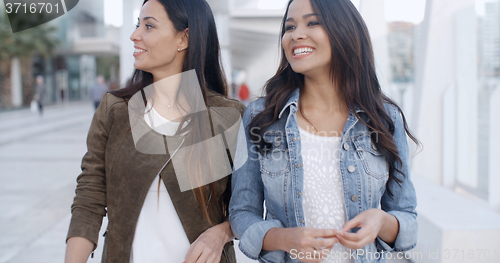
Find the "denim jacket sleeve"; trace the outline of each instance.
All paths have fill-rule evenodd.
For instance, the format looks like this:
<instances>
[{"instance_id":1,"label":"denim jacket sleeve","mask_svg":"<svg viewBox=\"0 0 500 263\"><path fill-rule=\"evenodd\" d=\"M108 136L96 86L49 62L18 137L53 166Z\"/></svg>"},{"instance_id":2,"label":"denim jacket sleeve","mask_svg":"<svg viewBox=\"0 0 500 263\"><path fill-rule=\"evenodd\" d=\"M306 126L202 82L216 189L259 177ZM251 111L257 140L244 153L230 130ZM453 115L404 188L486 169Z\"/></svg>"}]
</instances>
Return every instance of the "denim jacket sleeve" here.
<instances>
[{"instance_id":1,"label":"denim jacket sleeve","mask_svg":"<svg viewBox=\"0 0 500 263\"><path fill-rule=\"evenodd\" d=\"M376 241L376 245L379 250L392 251L405 251L414 248L416 245L418 229L416 207L417 203L415 190L410 177L409 160L409 152L408 145L401 114L396 107L390 106L390 112L395 126L395 130L393 138L398 150L403 165L396 164L396 167L404 173L404 178L399 172L395 171L395 176L403 181L399 186L396 182L388 183L387 188L391 189L393 195L392 199L386 190L381 199L381 209L396 217L399 223L399 231L395 241L392 247L382 240L377 237Z\"/></svg>"},{"instance_id":2,"label":"denim jacket sleeve","mask_svg":"<svg viewBox=\"0 0 500 263\"><path fill-rule=\"evenodd\" d=\"M280 220L274 219L263 219L264 186L261 177L259 159L257 150L249 138L248 124L253 116L253 112L254 102L247 107L244 114L239 132L234 166L234 170L232 176L232 195L229 207L229 220L234 236L240 240L239 247L242 252L249 258L263 262L280 262L285 258L284 251L274 251L272 252L262 251L263 239L269 229L276 227L284 227Z\"/></svg>"}]
</instances>

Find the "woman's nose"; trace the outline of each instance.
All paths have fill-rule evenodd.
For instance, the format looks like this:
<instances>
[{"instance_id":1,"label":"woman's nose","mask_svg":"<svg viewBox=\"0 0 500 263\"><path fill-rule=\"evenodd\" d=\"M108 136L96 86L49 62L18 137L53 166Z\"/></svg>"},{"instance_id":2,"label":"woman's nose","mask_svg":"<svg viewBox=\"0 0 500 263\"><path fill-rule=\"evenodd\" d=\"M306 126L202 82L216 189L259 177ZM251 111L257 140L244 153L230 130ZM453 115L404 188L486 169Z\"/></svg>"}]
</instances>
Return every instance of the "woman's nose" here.
<instances>
[{"instance_id":1,"label":"woman's nose","mask_svg":"<svg viewBox=\"0 0 500 263\"><path fill-rule=\"evenodd\" d=\"M138 31L139 28L137 28L137 30L136 28L132 34L131 33L130 40L134 42L141 40L142 38L139 32L138 33L139 29Z\"/></svg>"},{"instance_id":2,"label":"woman's nose","mask_svg":"<svg viewBox=\"0 0 500 263\"><path fill-rule=\"evenodd\" d=\"M292 32L291 36L294 41L306 39L307 38L307 34L306 33L302 28L303 27L298 27Z\"/></svg>"}]
</instances>

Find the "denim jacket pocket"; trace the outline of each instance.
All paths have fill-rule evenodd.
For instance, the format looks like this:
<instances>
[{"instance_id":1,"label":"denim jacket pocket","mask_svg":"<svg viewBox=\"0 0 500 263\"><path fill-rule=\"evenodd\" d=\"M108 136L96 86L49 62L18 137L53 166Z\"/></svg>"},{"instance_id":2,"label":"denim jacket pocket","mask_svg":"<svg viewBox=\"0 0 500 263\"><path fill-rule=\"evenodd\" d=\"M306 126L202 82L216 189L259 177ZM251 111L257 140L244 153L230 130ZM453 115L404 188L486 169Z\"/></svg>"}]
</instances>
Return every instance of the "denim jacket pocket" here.
<instances>
[{"instance_id":1,"label":"denim jacket pocket","mask_svg":"<svg viewBox=\"0 0 500 263\"><path fill-rule=\"evenodd\" d=\"M277 177L286 173L289 172L289 153L286 144L284 136L280 135L270 134L266 134L263 139L271 144L270 149L263 153L259 153L260 169L262 173L268 176L273 177Z\"/></svg>"},{"instance_id":2,"label":"denim jacket pocket","mask_svg":"<svg viewBox=\"0 0 500 263\"><path fill-rule=\"evenodd\" d=\"M363 166L367 174L374 177L378 179L383 179L389 176L389 167L385 157L378 150L373 142L369 136L363 136L357 138L354 142L358 154L363 164Z\"/></svg>"}]
</instances>

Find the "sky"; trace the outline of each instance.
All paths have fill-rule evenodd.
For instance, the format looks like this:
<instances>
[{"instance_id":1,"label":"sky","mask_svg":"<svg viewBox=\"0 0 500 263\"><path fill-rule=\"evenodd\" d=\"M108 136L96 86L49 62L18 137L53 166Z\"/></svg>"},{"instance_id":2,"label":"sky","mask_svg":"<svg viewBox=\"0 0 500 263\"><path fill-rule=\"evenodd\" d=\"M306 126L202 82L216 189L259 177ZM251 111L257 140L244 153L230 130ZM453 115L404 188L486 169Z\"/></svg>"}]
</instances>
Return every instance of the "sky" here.
<instances>
[{"instance_id":1,"label":"sky","mask_svg":"<svg viewBox=\"0 0 500 263\"><path fill-rule=\"evenodd\" d=\"M412 22L416 24L420 23L424 19L426 0L385 0L385 17L387 21L405 21Z\"/></svg>"},{"instance_id":2,"label":"sky","mask_svg":"<svg viewBox=\"0 0 500 263\"><path fill-rule=\"evenodd\" d=\"M426 0L385 0L385 16L387 21L405 21L412 22L416 24L421 22L423 20L425 11L425 4ZM104 0L105 9L105 24L119 27L122 23L122 0ZM257 6L261 9L281 9L289 0L260 0ZM484 2L491 1L493 0L476 0L476 8L479 15L484 14L483 6ZM358 8L360 0L351 0L355 5Z\"/></svg>"},{"instance_id":3,"label":"sky","mask_svg":"<svg viewBox=\"0 0 500 263\"><path fill-rule=\"evenodd\" d=\"M106 26L107 25L112 25L117 27L121 27L122 23L123 5L122 0L104 0L104 10L105 14L104 18Z\"/></svg>"}]
</instances>

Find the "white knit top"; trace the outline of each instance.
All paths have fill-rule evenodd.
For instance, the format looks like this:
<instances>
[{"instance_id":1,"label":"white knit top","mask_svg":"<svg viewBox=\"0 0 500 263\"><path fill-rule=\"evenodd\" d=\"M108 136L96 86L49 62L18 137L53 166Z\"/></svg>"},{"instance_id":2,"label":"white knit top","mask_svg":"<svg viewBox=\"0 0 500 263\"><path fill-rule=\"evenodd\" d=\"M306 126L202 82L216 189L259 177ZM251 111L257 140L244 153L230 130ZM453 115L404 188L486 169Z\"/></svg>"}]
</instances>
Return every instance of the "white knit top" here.
<instances>
[{"instance_id":1,"label":"white knit top","mask_svg":"<svg viewBox=\"0 0 500 263\"><path fill-rule=\"evenodd\" d=\"M301 153L304 165L303 202L303 208L305 219L305 226L324 229L341 229L346 221L343 185L340 169L339 159L341 147L341 141L342 137L325 137L312 134L299 127L301 138ZM341 255L348 258L349 249L338 243L333 246L333 248L330 253L323 262L340 263L350 263L355 261L351 259L343 259Z\"/></svg>"}]
</instances>

